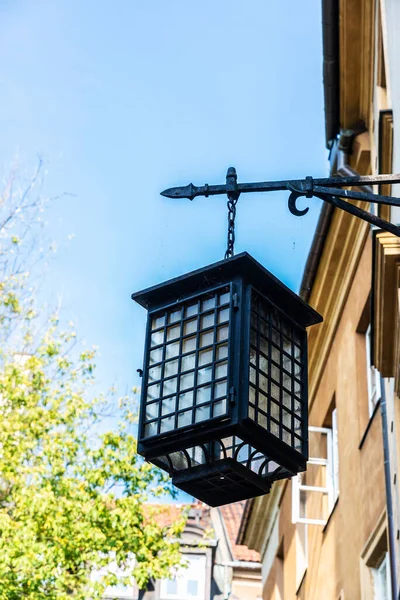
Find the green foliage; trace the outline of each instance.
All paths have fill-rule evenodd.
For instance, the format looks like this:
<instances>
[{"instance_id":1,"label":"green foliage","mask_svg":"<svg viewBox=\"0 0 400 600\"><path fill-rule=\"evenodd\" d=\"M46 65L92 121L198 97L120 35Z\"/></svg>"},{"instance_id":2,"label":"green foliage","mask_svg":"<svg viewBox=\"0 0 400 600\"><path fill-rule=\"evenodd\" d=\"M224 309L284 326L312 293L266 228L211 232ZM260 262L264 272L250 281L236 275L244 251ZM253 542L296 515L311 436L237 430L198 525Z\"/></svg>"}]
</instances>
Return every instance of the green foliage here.
<instances>
[{"instance_id":1,"label":"green foliage","mask_svg":"<svg viewBox=\"0 0 400 600\"><path fill-rule=\"evenodd\" d=\"M101 396L94 398L95 351L81 351L71 326L64 331L56 315L45 321L40 310L35 310L35 294L31 273L22 268L32 256L31 247L36 234L32 224L32 206L39 207L32 200L33 187L28 184L29 207L24 209L24 192L17 201L5 191L0 209L0 273L0 320L1 324L0 381L0 600L36 599L59 600L74 598L78 600L100 598L105 588L118 582L130 583L133 576L140 587L144 587L149 579L167 577L181 562L178 539L184 527L184 516L168 527L157 525L157 516L144 504L149 494L173 493L164 474L141 460L136 453L136 440L132 433L134 409L129 398L122 399L119 405L120 423L111 431L96 435L104 413L110 408L110 401ZM24 255L28 239L30 251ZM27 221L31 230L26 234Z\"/></svg>"}]
</instances>

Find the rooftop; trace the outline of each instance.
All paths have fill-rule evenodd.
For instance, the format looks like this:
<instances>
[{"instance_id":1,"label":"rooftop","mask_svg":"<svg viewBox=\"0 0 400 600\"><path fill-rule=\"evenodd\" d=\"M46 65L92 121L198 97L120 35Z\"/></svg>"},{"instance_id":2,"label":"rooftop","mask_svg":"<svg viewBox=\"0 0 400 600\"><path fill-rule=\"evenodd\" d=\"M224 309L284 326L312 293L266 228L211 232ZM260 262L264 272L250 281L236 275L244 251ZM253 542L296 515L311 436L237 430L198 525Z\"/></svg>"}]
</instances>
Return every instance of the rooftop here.
<instances>
[{"instance_id":1,"label":"rooftop","mask_svg":"<svg viewBox=\"0 0 400 600\"><path fill-rule=\"evenodd\" d=\"M260 562L260 556L257 551L249 549L247 546L236 543L240 525L246 501L242 501L237 503L221 506L219 510L221 513L229 540L231 548L233 559L238 561L255 562Z\"/></svg>"}]
</instances>

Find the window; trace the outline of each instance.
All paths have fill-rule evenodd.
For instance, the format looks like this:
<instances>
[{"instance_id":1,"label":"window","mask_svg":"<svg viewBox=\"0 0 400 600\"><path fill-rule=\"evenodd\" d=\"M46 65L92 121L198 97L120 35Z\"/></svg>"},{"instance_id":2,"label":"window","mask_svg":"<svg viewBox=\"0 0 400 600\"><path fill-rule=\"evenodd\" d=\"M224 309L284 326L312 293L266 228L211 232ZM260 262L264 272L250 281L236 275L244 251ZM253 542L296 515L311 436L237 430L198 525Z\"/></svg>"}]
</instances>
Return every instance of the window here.
<instances>
[{"instance_id":1,"label":"window","mask_svg":"<svg viewBox=\"0 0 400 600\"><path fill-rule=\"evenodd\" d=\"M329 416L330 427L309 427L309 439L310 457L307 463L307 470L292 479L292 522L299 524L312 524L325 525L339 495L339 463L337 417L337 412L334 404ZM299 543L306 557L306 532L302 531L301 535L303 540L299 539Z\"/></svg>"},{"instance_id":2,"label":"window","mask_svg":"<svg viewBox=\"0 0 400 600\"><path fill-rule=\"evenodd\" d=\"M189 596L192 597L198 597L198 584L197 580L188 580L187 583L187 591Z\"/></svg>"},{"instance_id":3,"label":"window","mask_svg":"<svg viewBox=\"0 0 400 600\"><path fill-rule=\"evenodd\" d=\"M205 596L206 559L204 555L187 554L184 557L187 563L187 567L180 569L176 574L175 578L171 580L162 580L160 588L160 600L204 600Z\"/></svg>"},{"instance_id":4,"label":"window","mask_svg":"<svg viewBox=\"0 0 400 600\"><path fill-rule=\"evenodd\" d=\"M122 583L107 587L104 592L104 598L108 600L125 600L137 598L138 590L136 583L132 580L132 583L126 585ZM119 577L127 577L132 570L134 564L133 560L127 569L120 568L110 557L110 563L106 566L91 573L91 581L100 582L105 577L111 573Z\"/></svg>"},{"instance_id":5,"label":"window","mask_svg":"<svg viewBox=\"0 0 400 600\"><path fill-rule=\"evenodd\" d=\"M175 579L171 580L168 580L166 584L167 592L168 595L176 596L177 594L178 589L177 584L177 580Z\"/></svg>"},{"instance_id":6,"label":"window","mask_svg":"<svg viewBox=\"0 0 400 600\"><path fill-rule=\"evenodd\" d=\"M391 589L391 584L390 561L388 551L388 546L386 524L386 510L383 510L374 530L372 532L367 540L361 553L360 569L361 585L361 600L392 600Z\"/></svg>"},{"instance_id":7,"label":"window","mask_svg":"<svg viewBox=\"0 0 400 600\"><path fill-rule=\"evenodd\" d=\"M356 331L357 333L356 343L359 365L365 364L365 379L360 381L360 389L362 392L358 409L358 414L360 431L363 435L362 442L368 429L369 422L375 411L381 396L381 378L380 373L373 364L373 357L377 352L377 340L373 338L374 330L373 324L371 324L371 295L369 295L362 311ZM375 345L376 352L372 349Z\"/></svg>"},{"instance_id":8,"label":"window","mask_svg":"<svg viewBox=\"0 0 400 600\"><path fill-rule=\"evenodd\" d=\"M390 579L390 565L388 553L386 552L383 559L378 567L371 569L372 573L373 585L373 596L374 600L391 600Z\"/></svg>"},{"instance_id":9,"label":"window","mask_svg":"<svg viewBox=\"0 0 400 600\"><path fill-rule=\"evenodd\" d=\"M332 473L332 492L333 502L337 502L336 501L339 495L339 463L338 440L338 432L337 415L337 411L335 407L332 412Z\"/></svg>"},{"instance_id":10,"label":"window","mask_svg":"<svg viewBox=\"0 0 400 600\"><path fill-rule=\"evenodd\" d=\"M371 417L374 411L376 405L381 397L381 383L380 374L378 370L372 365L371 354L371 325L369 325L367 330L365 334L366 348L367 371L368 393L369 416Z\"/></svg>"}]
</instances>

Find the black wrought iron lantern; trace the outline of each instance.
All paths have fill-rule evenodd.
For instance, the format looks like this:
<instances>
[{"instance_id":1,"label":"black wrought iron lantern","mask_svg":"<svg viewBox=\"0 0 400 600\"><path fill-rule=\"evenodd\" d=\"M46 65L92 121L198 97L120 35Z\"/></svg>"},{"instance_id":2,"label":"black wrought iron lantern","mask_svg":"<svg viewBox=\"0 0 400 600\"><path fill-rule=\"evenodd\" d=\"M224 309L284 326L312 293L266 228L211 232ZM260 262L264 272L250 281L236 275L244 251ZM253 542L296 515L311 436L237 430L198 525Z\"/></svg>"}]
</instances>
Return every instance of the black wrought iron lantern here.
<instances>
[{"instance_id":1,"label":"black wrought iron lantern","mask_svg":"<svg viewBox=\"0 0 400 600\"><path fill-rule=\"evenodd\" d=\"M307 393L307 326L320 322L323 318L245 252L233 257L132 295L133 299L148 310L138 444L139 453L169 473L176 486L213 507L268 493L273 480L290 477L306 468L308 450Z\"/></svg>"}]
</instances>

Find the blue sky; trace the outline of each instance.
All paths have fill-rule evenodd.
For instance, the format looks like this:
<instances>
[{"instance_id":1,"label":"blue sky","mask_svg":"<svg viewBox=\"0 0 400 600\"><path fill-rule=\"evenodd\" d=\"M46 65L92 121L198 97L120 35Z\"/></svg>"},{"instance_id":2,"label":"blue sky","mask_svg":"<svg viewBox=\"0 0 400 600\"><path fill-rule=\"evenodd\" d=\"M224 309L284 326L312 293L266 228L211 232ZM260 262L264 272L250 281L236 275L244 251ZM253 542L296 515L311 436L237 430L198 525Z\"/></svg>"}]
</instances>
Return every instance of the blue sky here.
<instances>
[{"instance_id":1,"label":"blue sky","mask_svg":"<svg viewBox=\"0 0 400 600\"><path fill-rule=\"evenodd\" d=\"M54 196L66 191L73 194L55 202L48 216L49 234L60 247L51 267L46 289L51 297L61 298L67 315L75 321L80 337L100 347L99 380L105 388L117 382L121 392L139 383L135 369L141 367L145 312L130 300L130 293L223 258L226 241L226 202L224 197L179 201L162 198L158 192L168 187L185 184L223 183L228 166L236 166L240 182L326 175L328 167L324 131L320 2L313 0L119 0L112 2L89 0L3 0L0 9L1 84L0 115L2 138L0 162L4 174L17 153L22 167L33 165L38 154L44 155L48 170L46 193ZM287 193L246 195L238 201L236 252L246 250L297 292L320 208L320 201L311 201L312 209L306 217L296 218L287 211ZM70 233L76 234L74 241L66 241Z\"/></svg>"}]
</instances>

